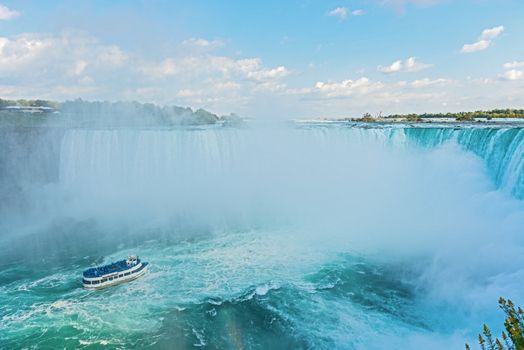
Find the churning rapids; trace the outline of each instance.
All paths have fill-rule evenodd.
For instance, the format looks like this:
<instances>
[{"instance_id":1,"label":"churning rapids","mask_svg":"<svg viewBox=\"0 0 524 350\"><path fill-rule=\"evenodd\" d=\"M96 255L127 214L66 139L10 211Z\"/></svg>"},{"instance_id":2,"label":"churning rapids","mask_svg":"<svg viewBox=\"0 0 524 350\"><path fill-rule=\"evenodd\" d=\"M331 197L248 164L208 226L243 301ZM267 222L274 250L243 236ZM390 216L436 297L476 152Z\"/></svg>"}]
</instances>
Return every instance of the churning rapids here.
<instances>
[{"instance_id":1,"label":"churning rapids","mask_svg":"<svg viewBox=\"0 0 524 350\"><path fill-rule=\"evenodd\" d=\"M0 128L0 248L0 343L2 348L142 348L161 349L202 347L207 348L443 349L462 348L465 342L472 342L485 321L497 332L504 316L496 309L499 295L523 304L524 292L524 129L513 127L417 128L408 126L367 128L340 124L312 124L237 128L218 127L183 129L110 129ZM79 277L83 268L118 259L134 253L150 261L150 273L135 282L96 292L82 289Z\"/></svg>"}]
</instances>

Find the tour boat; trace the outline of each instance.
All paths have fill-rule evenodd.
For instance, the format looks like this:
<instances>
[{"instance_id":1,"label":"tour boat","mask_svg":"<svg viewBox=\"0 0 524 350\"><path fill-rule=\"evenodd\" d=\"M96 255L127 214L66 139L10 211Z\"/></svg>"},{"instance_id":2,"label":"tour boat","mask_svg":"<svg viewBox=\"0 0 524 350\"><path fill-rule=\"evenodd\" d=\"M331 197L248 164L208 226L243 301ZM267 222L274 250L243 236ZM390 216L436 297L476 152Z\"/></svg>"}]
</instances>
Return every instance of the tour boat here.
<instances>
[{"instance_id":1,"label":"tour boat","mask_svg":"<svg viewBox=\"0 0 524 350\"><path fill-rule=\"evenodd\" d=\"M118 261L107 265L88 269L83 272L83 286L86 288L95 289L102 288L133 280L141 276L146 273L148 262L143 262L136 256L130 256L125 260Z\"/></svg>"}]
</instances>

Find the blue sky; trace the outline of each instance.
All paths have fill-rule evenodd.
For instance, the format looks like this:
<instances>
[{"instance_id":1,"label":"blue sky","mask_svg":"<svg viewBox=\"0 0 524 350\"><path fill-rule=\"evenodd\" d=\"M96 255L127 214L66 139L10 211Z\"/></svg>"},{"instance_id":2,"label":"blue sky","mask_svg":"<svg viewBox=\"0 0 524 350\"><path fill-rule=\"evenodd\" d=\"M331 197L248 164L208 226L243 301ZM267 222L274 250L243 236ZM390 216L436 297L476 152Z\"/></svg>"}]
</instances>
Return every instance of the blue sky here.
<instances>
[{"instance_id":1,"label":"blue sky","mask_svg":"<svg viewBox=\"0 0 524 350\"><path fill-rule=\"evenodd\" d=\"M308 118L358 116L363 113L436 112L524 106L524 0L356 0L326 1L300 0L255 2L251 1L42 1L0 1L0 96L6 98L44 98L62 100L80 97L91 100L131 100L205 108L218 113L236 112L245 116L263 118Z\"/></svg>"}]
</instances>

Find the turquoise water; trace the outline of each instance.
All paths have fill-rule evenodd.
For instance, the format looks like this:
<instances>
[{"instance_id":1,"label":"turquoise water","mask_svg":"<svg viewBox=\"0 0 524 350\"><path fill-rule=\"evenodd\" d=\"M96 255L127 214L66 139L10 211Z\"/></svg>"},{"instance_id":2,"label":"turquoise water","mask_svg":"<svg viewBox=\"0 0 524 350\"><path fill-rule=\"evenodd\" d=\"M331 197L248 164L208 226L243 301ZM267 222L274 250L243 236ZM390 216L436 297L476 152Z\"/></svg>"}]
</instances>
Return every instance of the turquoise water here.
<instances>
[{"instance_id":1,"label":"turquoise water","mask_svg":"<svg viewBox=\"0 0 524 350\"><path fill-rule=\"evenodd\" d=\"M17 186L1 185L9 204L2 207L1 239L5 249L0 258L0 345L7 349L101 348L106 349L148 348L153 349L218 348L259 349L319 348L323 349L456 348L473 339L484 322L499 322L496 300L501 295L524 301L524 244L521 233L524 218L522 173L522 129L350 128L341 125L251 130L209 128L186 130L95 130L89 129L32 131L29 140L20 141L20 130L3 138L17 153L0 159L9 169L2 175ZM151 263L149 273L135 281L99 291L89 291L81 288L80 273L88 267L116 260L134 253Z\"/></svg>"},{"instance_id":2,"label":"turquoise water","mask_svg":"<svg viewBox=\"0 0 524 350\"><path fill-rule=\"evenodd\" d=\"M26 277L3 282L0 290L3 345L9 348L29 347L46 348L64 347L69 348L104 346L111 348L171 348L175 343L177 348L207 347L216 348L298 348L319 347L330 348L336 345L355 346L364 344L371 328L381 327L383 332L389 332L388 327L395 323L395 332L406 332L412 328L424 330L428 328L414 310L414 295L410 287L399 282L398 278L384 266L370 264L363 258L349 254L326 255L309 247L298 247L288 241L294 239L289 232L243 232L169 243L152 240L132 249L120 249L116 254L107 256L106 261L135 252L148 259L152 266L147 276L128 284L94 292L81 289L79 277L83 268L95 259L91 256L57 259L40 267L36 265L3 268L2 281L19 274ZM281 248L295 246L295 252L286 252Z\"/></svg>"},{"instance_id":3,"label":"turquoise water","mask_svg":"<svg viewBox=\"0 0 524 350\"><path fill-rule=\"evenodd\" d=\"M495 182L496 186L508 192L513 196L519 199L524 199L524 129L520 128L471 128L456 130L447 128L411 128L403 130L408 140L425 147L433 147L451 141L457 142L462 147L466 150L472 152L482 158L485 162L489 173Z\"/></svg>"}]
</instances>

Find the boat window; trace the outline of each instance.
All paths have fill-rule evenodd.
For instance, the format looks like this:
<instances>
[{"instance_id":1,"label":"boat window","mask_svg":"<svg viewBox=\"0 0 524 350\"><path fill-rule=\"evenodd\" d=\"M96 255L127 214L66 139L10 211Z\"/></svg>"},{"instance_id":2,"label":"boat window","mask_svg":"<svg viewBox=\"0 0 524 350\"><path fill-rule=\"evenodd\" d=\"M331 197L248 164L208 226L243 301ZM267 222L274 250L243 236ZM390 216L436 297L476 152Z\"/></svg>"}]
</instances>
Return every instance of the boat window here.
<instances>
[{"instance_id":1,"label":"boat window","mask_svg":"<svg viewBox=\"0 0 524 350\"><path fill-rule=\"evenodd\" d=\"M84 279L84 283L87 284L91 284L91 281L85 280Z\"/></svg>"},{"instance_id":2,"label":"boat window","mask_svg":"<svg viewBox=\"0 0 524 350\"><path fill-rule=\"evenodd\" d=\"M92 281L92 284L97 284L100 282L98 281Z\"/></svg>"},{"instance_id":3,"label":"boat window","mask_svg":"<svg viewBox=\"0 0 524 350\"><path fill-rule=\"evenodd\" d=\"M119 274L119 277L123 277L125 275L123 274Z\"/></svg>"},{"instance_id":4,"label":"boat window","mask_svg":"<svg viewBox=\"0 0 524 350\"><path fill-rule=\"evenodd\" d=\"M126 276L130 275L131 273L130 272L126 272L125 275Z\"/></svg>"},{"instance_id":5,"label":"boat window","mask_svg":"<svg viewBox=\"0 0 524 350\"><path fill-rule=\"evenodd\" d=\"M102 283L107 281L107 278L103 278L105 279L102 279L101 283L102 281Z\"/></svg>"}]
</instances>

